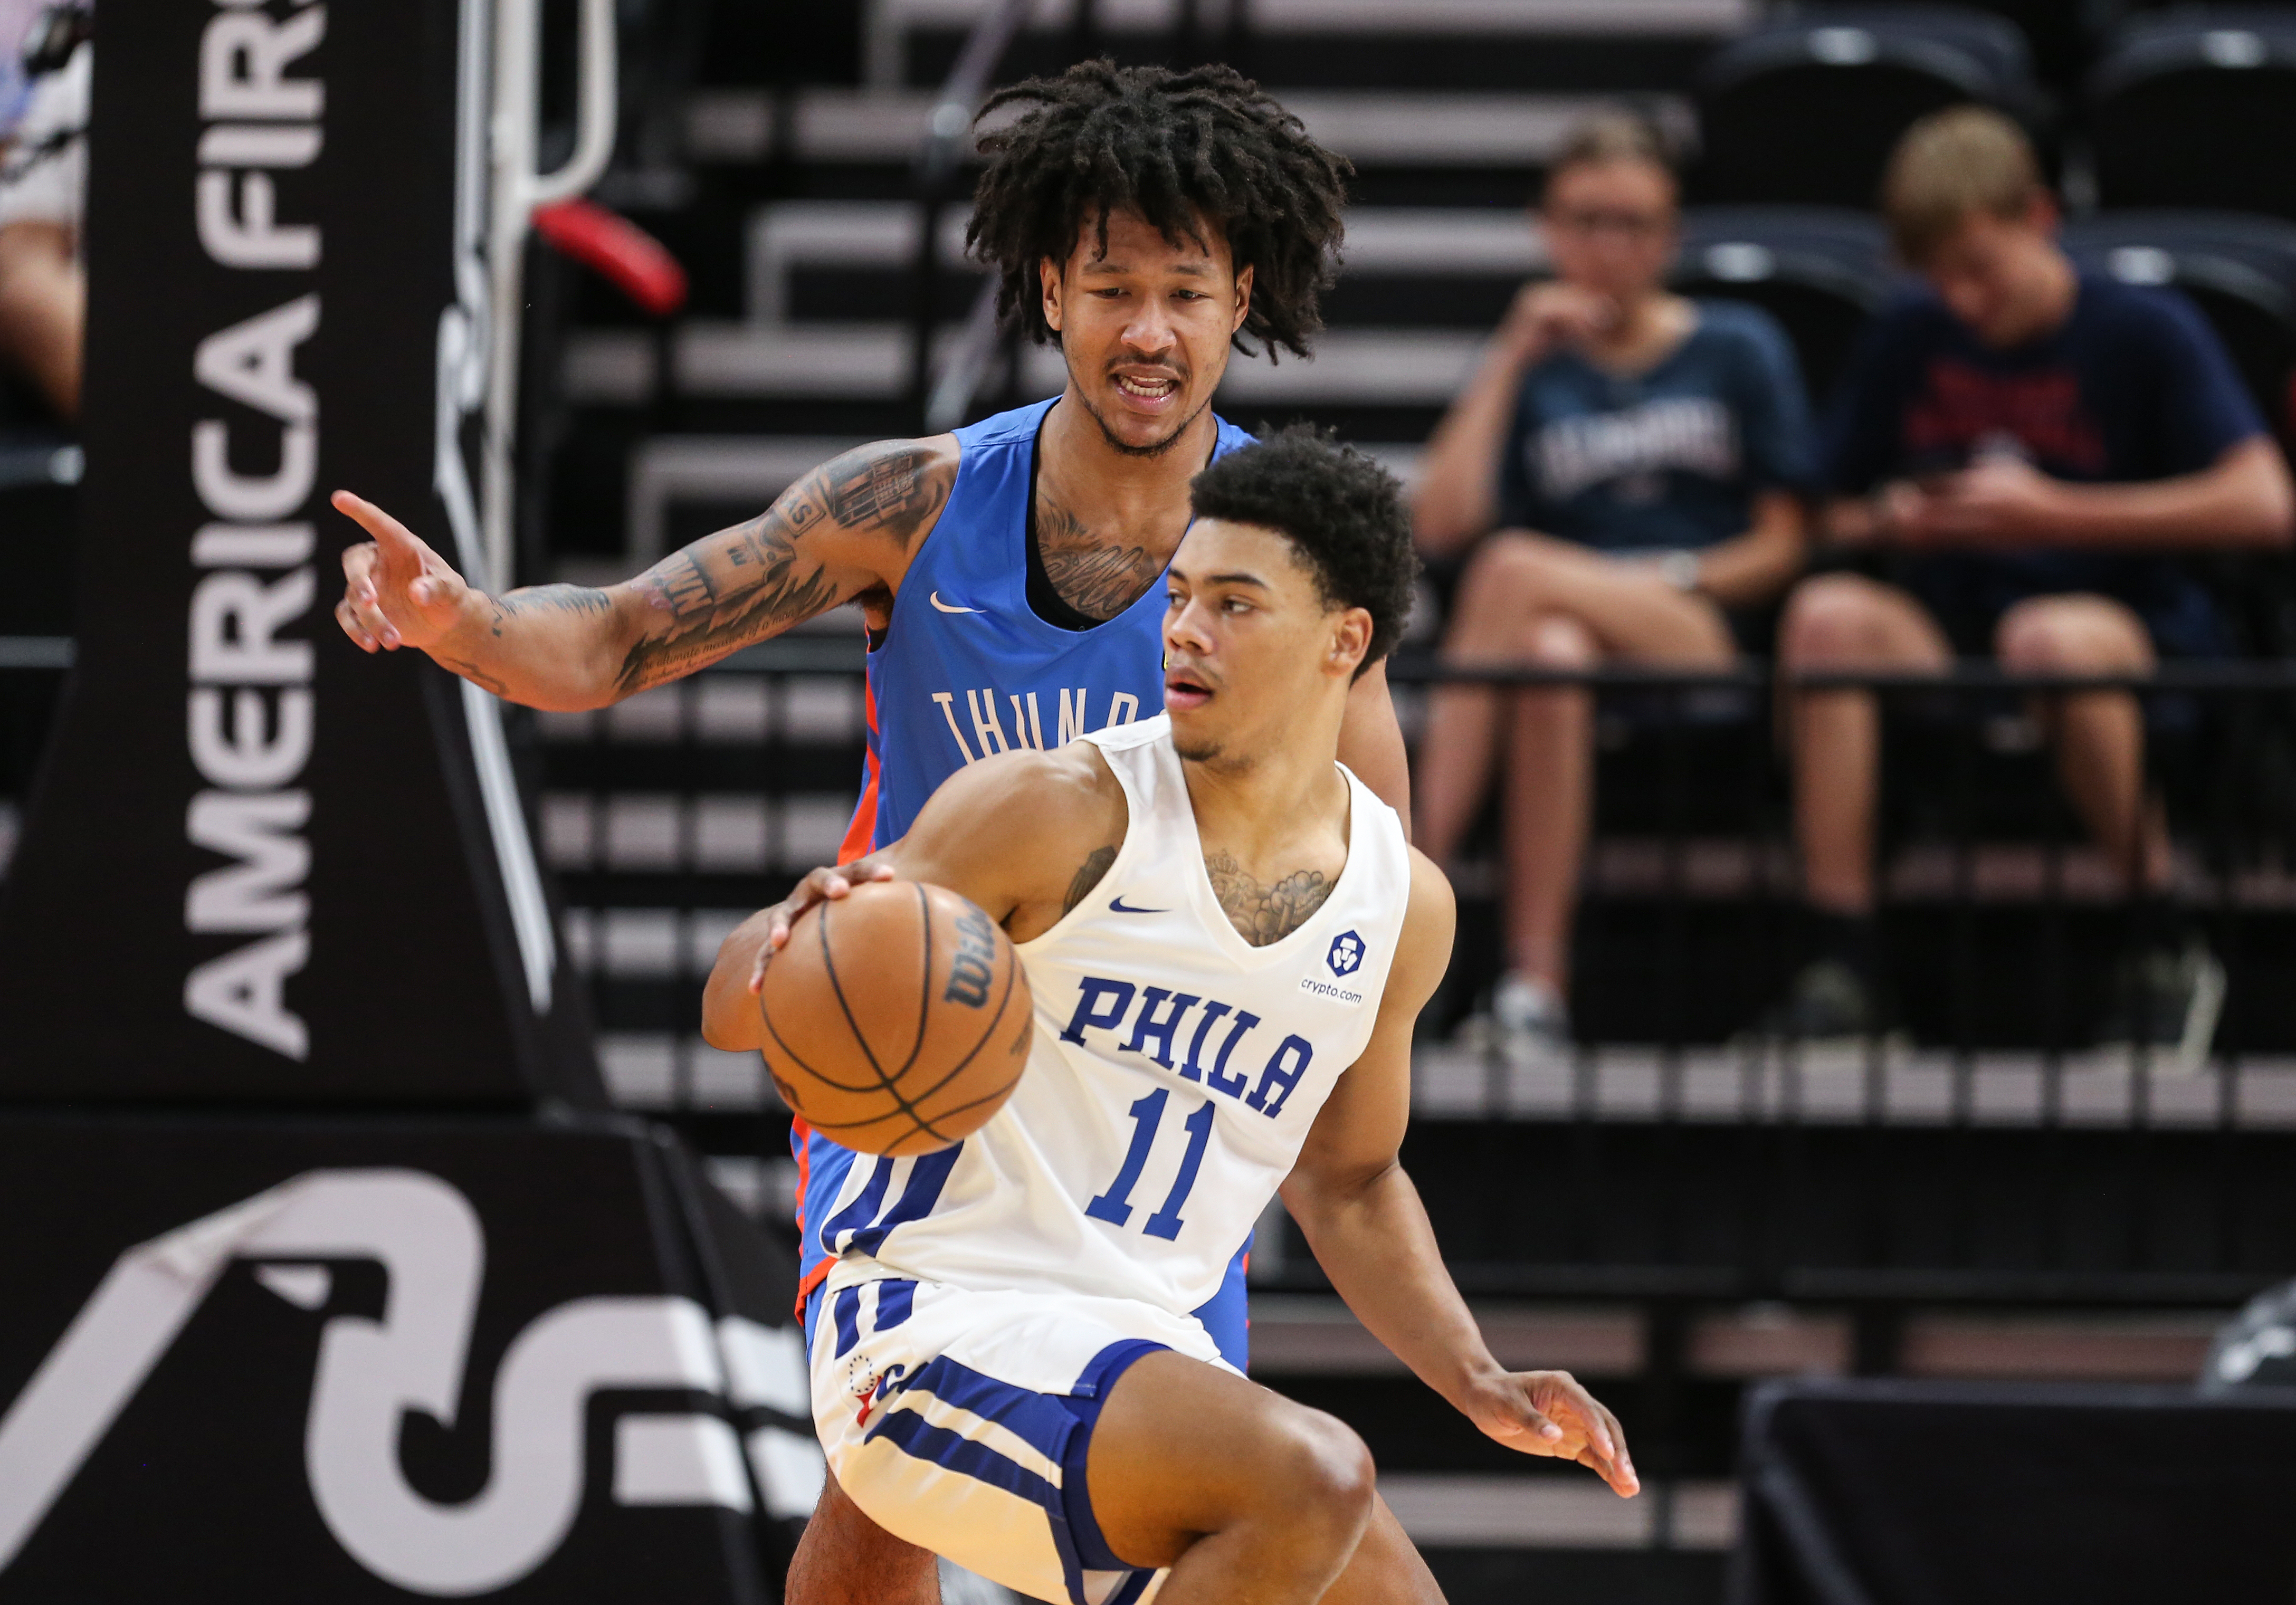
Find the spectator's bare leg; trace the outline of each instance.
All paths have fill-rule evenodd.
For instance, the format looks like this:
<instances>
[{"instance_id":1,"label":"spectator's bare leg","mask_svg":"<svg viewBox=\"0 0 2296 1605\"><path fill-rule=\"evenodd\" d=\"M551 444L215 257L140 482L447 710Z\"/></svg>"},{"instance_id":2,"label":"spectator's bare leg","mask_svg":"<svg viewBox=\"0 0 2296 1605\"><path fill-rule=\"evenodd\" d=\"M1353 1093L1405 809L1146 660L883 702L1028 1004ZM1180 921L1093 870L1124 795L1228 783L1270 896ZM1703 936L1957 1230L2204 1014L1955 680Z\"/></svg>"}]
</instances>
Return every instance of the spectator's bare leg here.
<instances>
[{"instance_id":1,"label":"spectator's bare leg","mask_svg":"<svg viewBox=\"0 0 2296 1605\"><path fill-rule=\"evenodd\" d=\"M785 1605L941 1605L938 1566L934 1553L892 1536L854 1504L832 1473L800 1543L789 1573L784 1593Z\"/></svg>"},{"instance_id":2,"label":"spectator's bare leg","mask_svg":"<svg viewBox=\"0 0 2296 1605\"><path fill-rule=\"evenodd\" d=\"M1879 752L1879 710L1872 692L1828 690L1792 695L1787 709L1794 757L1796 820L1808 900L1827 913L1864 916L1874 907L1874 825ZM1918 603L1902 591L1853 575L1831 573L1805 581L1792 594L1780 625L1779 661L1785 675L1821 670L1946 671L1953 662L1950 643Z\"/></svg>"},{"instance_id":3,"label":"spectator's bare leg","mask_svg":"<svg viewBox=\"0 0 2296 1605\"><path fill-rule=\"evenodd\" d=\"M1506 927L1510 960L1516 972L1549 982L1558 995L1567 995L1570 934L1591 800L1592 696L1583 689L1559 689L1519 693L1510 720L1505 818ZM1544 667L1589 668L1599 661L1600 649L1591 632L1573 618L1552 613L1529 623L1525 658Z\"/></svg>"},{"instance_id":4,"label":"spectator's bare leg","mask_svg":"<svg viewBox=\"0 0 2296 1605\"><path fill-rule=\"evenodd\" d=\"M2059 773L2070 800L2119 874L2146 890L2158 890L2168 881L2169 848L2164 822L2144 796L2143 713L2134 694L2104 691L2042 700L2041 717L2054 738ZM2122 603L2100 596L2081 594L2033 599L2008 610L1997 627L1996 651L2005 667L2021 671L2064 675L2141 673L2152 670L2156 658L2142 621Z\"/></svg>"},{"instance_id":5,"label":"spectator's bare leg","mask_svg":"<svg viewBox=\"0 0 2296 1605\"><path fill-rule=\"evenodd\" d=\"M1585 667L1609 659L1658 664L1723 667L1734 653L1725 620L1710 602L1677 591L1649 568L1616 561L1577 545L1527 533L1505 532L1488 539L1464 576L1446 655L1452 660ZM1506 838L1510 957L1514 970L1564 990L1578 864L1587 831L1590 795L1591 699L1582 691L1514 692L1513 715L1503 723L1510 750ZM1459 686L1437 697L1419 770L1421 846L1440 862L1454 853L1482 796L1502 728L1497 692Z\"/></svg>"},{"instance_id":6,"label":"spectator's bare leg","mask_svg":"<svg viewBox=\"0 0 2296 1605\"><path fill-rule=\"evenodd\" d=\"M0 352L34 381L60 415L70 421L78 415L86 296L84 272L73 257L71 232L57 223L28 219L0 228Z\"/></svg>"}]
</instances>

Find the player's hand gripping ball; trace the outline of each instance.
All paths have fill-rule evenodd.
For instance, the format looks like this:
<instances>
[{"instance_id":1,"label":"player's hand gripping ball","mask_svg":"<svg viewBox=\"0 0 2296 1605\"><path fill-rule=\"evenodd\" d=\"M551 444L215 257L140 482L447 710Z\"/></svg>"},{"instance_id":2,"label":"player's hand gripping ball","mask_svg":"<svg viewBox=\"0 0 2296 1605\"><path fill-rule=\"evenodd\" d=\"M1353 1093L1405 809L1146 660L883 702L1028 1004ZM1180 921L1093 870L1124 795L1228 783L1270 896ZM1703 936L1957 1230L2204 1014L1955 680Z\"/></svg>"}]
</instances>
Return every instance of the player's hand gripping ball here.
<instances>
[{"instance_id":1,"label":"player's hand gripping ball","mask_svg":"<svg viewBox=\"0 0 2296 1605\"><path fill-rule=\"evenodd\" d=\"M790 1110L833 1142L865 1153L906 1156L945 1149L987 1124L1010 1094L1027 1064L1034 1037L1033 1003L1027 980L1007 936L974 904L947 888L913 881L886 880L854 885L849 896L808 907L791 926L788 942L765 969L758 996L767 1034L761 1052L774 1084Z\"/></svg>"}]
</instances>

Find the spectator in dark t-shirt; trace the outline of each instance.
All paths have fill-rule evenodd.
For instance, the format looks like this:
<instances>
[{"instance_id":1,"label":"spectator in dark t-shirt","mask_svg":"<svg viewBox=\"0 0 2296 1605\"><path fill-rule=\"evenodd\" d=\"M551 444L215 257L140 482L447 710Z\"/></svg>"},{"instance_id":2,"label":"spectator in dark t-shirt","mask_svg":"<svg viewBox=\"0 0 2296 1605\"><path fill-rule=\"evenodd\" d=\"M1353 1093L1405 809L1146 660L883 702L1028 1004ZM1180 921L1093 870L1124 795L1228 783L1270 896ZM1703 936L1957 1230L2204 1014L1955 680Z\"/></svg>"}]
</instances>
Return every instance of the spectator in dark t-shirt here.
<instances>
[{"instance_id":1,"label":"spectator in dark t-shirt","mask_svg":"<svg viewBox=\"0 0 2296 1605\"><path fill-rule=\"evenodd\" d=\"M2285 464L2211 330L2181 296L2079 274L2054 242L2056 215L2024 135L1997 113L1964 107L1918 123L1893 155L1884 200L1900 252L1930 283L1880 315L1852 362L1826 441L1832 542L1887 552L1896 585L1841 571L1806 579L1791 598L1779 633L1782 670L1946 671L1958 656L1992 655L2008 667L2042 674L2143 674L2161 656L2208 656L2228 648L2210 595L2177 560L2179 552L2285 544L2294 505ZM1800 975L1784 1011L1789 1030L1820 1037L1873 1030L1881 1021L1871 927L1878 711L1869 692L1808 692L1792 707L1798 827L1819 955ZM2135 894L2161 893L2169 872L2166 825L2144 784L2142 715L2128 693L2070 694L2041 708L2070 802ZM2136 955L2112 1033L2204 1052L2223 977L2206 952L2155 933L2156 953Z\"/></svg>"},{"instance_id":2,"label":"spectator in dark t-shirt","mask_svg":"<svg viewBox=\"0 0 2296 1605\"><path fill-rule=\"evenodd\" d=\"M1804 492L1815 487L1807 408L1792 348L1767 315L1742 305L1685 301L1663 289L1677 238L1676 185L1657 135L1642 120L1615 114L1590 120L1552 167L1541 215L1557 278L1525 287L1474 375L1431 440L1414 506L1418 537L1431 555L1447 555L1479 541L1459 584L1443 651L1455 661L1584 667L1607 660L1721 667L1735 656L1733 612L1772 601L1801 568ZM1414 782L1418 843L1440 864L1454 855L1505 755L1507 962L1488 1018L1511 1052L1537 1055L1568 1044L1565 997L1571 920L1590 805L1592 703L1575 687L1507 692L1461 684L1436 694Z\"/></svg>"}]
</instances>

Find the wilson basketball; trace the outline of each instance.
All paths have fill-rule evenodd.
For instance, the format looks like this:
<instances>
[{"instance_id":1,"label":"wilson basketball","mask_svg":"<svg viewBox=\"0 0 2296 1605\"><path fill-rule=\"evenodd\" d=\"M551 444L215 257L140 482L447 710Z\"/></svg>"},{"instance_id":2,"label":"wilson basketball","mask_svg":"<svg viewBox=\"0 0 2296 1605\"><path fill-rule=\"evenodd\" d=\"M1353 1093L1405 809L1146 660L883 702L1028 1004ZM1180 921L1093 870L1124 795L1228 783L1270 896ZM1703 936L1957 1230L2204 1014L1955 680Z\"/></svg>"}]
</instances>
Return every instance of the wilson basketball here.
<instances>
[{"instance_id":1,"label":"wilson basketball","mask_svg":"<svg viewBox=\"0 0 2296 1605\"><path fill-rule=\"evenodd\" d=\"M791 1110L835 1142L869 1154L914 1155L946 1148L983 1126L1003 1104L1026 1065L1035 1033L1030 990L1008 938L982 910L953 891L920 882L884 881L857 885L847 898L818 904L802 915L765 972L759 1000L767 1034L761 1052L775 1087Z\"/></svg>"}]
</instances>

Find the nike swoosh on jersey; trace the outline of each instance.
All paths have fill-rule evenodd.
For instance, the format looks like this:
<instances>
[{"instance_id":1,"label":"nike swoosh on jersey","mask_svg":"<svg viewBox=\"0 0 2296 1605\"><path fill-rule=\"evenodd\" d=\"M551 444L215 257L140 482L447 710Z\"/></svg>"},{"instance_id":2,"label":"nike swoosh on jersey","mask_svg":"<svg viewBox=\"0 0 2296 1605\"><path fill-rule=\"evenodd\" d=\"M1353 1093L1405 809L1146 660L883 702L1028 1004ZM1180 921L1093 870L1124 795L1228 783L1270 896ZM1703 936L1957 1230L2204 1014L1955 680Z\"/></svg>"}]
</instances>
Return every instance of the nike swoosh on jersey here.
<instances>
[{"instance_id":1,"label":"nike swoosh on jersey","mask_svg":"<svg viewBox=\"0 0 2296 1605\"><path fill-rule=\"evenodd\" d=\"M1171 912L1168 909L1151 909L1125 905L1120 896L1111 901L1109 906L1112 912L1139 914L1158 914Z\"/></svg>"},{"instance_id":2,"label":"nike swoosh on jersey","mask_svg":"<svg viewBox=\"0 0 2296 1605\"><path fill-rule=\"evenodd\" d=\"M947 614L974 614L983 610L977 608L947 604L940 599L936 589L930 594L929 599L932 606L938 610Z\"/></svg>"}]
</instances>

